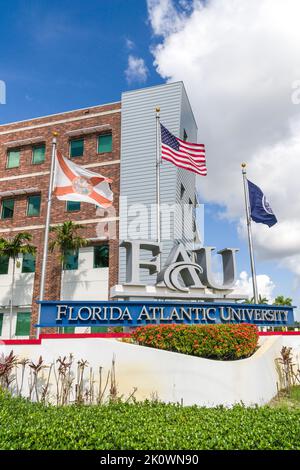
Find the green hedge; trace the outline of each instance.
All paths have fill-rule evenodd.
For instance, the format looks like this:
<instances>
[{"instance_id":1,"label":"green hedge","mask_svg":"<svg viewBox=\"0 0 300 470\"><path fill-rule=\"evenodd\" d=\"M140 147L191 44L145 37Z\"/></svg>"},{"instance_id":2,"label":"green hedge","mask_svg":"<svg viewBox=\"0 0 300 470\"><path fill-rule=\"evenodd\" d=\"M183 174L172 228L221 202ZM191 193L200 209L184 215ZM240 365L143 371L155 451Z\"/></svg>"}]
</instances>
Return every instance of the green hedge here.
<instances>
[{"instance_id":1,"label":"green hedge","mask_svg":"<svg viewBox=\"0 0 300 470\"><path fill-rule=\"evenodd\" d=\"M244 358L251 356L257 348L258 340L258 331L256 325L244 324L229 324L207 325L180 325L173 324L169 325L151 325L137 328L132 334L132 338L139 344L160 349L207 358L222 360L232 360Z\"/></svg>"},{"instance_id":2,"label":"green hedge","mask_svg":"<svg viewBox=\"0 0 300 470\"><path fill-rule=\"evenodd\" d=\"M215 449L300 449L300 409L274 408L265 407L257 408L245 408L237 405L233 409L186 407L147 402L136 404L116 404L97 406L71 406L60 408L27 402L23 399L12 398L7 394L0 391L0 449L71 449L140 450Z\"/></svg>"}]
</instances>

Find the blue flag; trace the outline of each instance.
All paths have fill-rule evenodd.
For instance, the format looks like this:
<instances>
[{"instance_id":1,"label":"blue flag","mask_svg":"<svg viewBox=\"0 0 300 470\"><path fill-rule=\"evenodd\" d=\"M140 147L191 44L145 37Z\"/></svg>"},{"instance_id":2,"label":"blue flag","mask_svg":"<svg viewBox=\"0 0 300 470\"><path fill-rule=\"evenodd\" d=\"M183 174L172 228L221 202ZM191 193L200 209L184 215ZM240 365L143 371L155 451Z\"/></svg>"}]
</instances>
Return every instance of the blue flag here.
<instances>
[{"instance_id":1,"label":"blue flag","mask_svg":"<svg viewBox=\"0 0 300 470\"><path fill-rule=\"evenodd\" d=\"M277 223L277 219L272 210L268 201L260 188L248 180L248 184L251 216L252 220L258 223L262 223L267 225L271 227Z\"/></svg>"}]
</instances>

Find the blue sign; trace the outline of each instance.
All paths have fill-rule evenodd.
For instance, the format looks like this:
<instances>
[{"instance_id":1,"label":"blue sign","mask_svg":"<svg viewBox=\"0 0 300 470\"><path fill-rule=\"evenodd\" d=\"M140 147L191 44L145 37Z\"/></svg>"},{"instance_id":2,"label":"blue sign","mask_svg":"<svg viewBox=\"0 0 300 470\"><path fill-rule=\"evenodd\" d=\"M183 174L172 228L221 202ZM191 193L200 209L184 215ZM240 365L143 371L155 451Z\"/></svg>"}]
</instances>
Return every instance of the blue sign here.
<instances>
[{"instance_id":1,"label":"blue sign","mask_svg":"<svg viewBox=\"0 0 300 470\"><path fill-rule=\"evenodd\" d=\"M268 305L259 305L236 303L222 303L192 302L188 303L161 301L47 301L41 301L41 314L39 327L73 327L120 326L135 327L148 324L168 324L172 323L183 324L250 323L258 325L279 326L293 325L294 321L293 307Z\"/></svg>"}]
</instances>

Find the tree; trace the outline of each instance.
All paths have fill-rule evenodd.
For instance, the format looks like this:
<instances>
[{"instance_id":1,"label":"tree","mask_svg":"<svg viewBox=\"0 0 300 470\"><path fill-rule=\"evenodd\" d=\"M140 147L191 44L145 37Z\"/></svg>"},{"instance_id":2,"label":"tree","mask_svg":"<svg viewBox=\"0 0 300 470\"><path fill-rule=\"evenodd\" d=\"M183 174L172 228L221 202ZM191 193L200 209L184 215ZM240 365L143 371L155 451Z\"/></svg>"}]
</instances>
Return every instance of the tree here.
<instances>
[{"instance_id":1,"label":"tree","mask_svg":"<svg viewBox=\"0 0 300 470\"><path fill-rule=\"evenodd\" d=\"M288 297L286 298L282 295L276 297L274 302L273 305L290 306L292 306L292 299Z\"/></svg>"},{"instance_id":2,"label":"tree","mask_svg":"<svg viewBox=\"0 0 300 470\"><path fill-rule=\"evenodd\" d=\"M261 304L268 304L269 302L269 300L265 297L264 297L259 294L258 303Z\"/></svg>"},{"instance_id":3,"label":"tree","mask_svg":"<svg viewBox=\"0 0 300 470\"><path fill-rule=\"evenodd\" d=\"M259 295L258 302L258 304L268 304L269 302L269 300L265 297L261 297L263 296ZM253 304L255 303L254 298L253 296L251 299L246 299L244 302L244 303L249 304Z\"/></svg>"},{"instance_id":4,"label":"tree","mask_svg":"<svg viewBox=\"0 0 300 470\"><path fill-rule=\"evenodd\" d=\"M61 263L61 270L59 271L60 283L61 287L61 274L63 269L66 262L67 257L70 252L76 252L80 248L86 246L88 242L85 238L80 236L76 232L84 227L82 225L74 223L71 221L66 221L61 225L54 227L49 228L51 233L52 231L55 235L54 239L49 242L49 251L52 252L55 250L58 250Z\"/></svg>"},{"instance_id":5,"label":"tree","mask_svg":"<svg viewBox=\"0 0 300 470\"><path fill-rule=\"evenodd\" d=\"M68 253L77 251L80 248L86 246L88 242L85 238L78 235L77 232L84 227L71 221L67 221L60 225L55 227L51 227L50 231L55 233L55 238L49 242L49 249L52 253L56 248L60 254L60 259L63 267L64 263L65 264Z\"/></svg>"},{"instance_id":6,"label":"tree","mask_svg":"<svg viewBox=\"0 0 300 470\"><path fill-rule=\"evenodd\" d=\"M27 232L19 232L15 237L10 239L0 238L0 255L5 257L12 258L13 262L13 271L11 288L10 311L9 336L10 340L12 337L12 321L13 299L15 277L15 272L16 262L20 254L32 254L32 255L36 253L36 247L29 243L32 239L32 235Z\"/></svg>"}]
</instances>

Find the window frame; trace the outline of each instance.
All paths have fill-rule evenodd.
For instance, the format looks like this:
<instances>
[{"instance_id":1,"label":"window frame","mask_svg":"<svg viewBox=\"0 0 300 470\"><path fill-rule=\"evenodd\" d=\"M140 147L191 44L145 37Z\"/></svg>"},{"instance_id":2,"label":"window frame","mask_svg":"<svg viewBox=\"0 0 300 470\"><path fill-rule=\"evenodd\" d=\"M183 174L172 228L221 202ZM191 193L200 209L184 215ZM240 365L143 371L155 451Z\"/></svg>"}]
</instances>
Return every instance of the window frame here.
<instances>
[{"instance_id":1,"label":"window frame","mask_svg":"<svg viewBox=\"0 0 300 470\"><path fill-rule=\"evenodd\" d=\"M27 311L25 312L17 312L17 318L15 332L15 336L18 337L25 337L30 336L30 332L31 318L31 311ZM18 325L19 315L29 315L29 329L28 334L18 334Z\"/></svg>"},{"instance_id":2,"label":"window frame","mask_svg":"<svg viewBox=\"0 0 300 470\"><path fill-rule=\"evenodd\" d=\"M75 250L66 250L70 252L73 251L71 252L76 252L76 254L72 256L76 257L77 255L77 263L76 268L67 269L66 266L66 261L63 262L63 271L74 271L78 270L79 266L79 249Z\"/></svg>"},{"instance_id":3,"label":"window frame","mask_svg":"<svg viewBox=\"0 0 300 470\"><path fill-rule=\"evenodd\" d=\"M46 158L46 145L44 142L43 144L37 145L32 146L32 162L30 162L34 165L36 165L43 164L45 162ZM44 160L40 162L35 162L34 159L34 150L39 148L43 147L44 149Z\"/></svg>"},{"instance_id":4,"label":"window frame","mask_svg":"<svg viewBox=\"0 0 300 470\"><path fill-rule=\"evenodd\" d=\"M7 149L7 154L6 165L6 169L10 169L19 168L20 166L21 151L20 148L14 148L16 149L10 148L12 149ZM18 152L19 154L19 158L18 165L10 167L8 164L9 162L9 157L11 152Z\"/></svg>"},{"instance_id":5,"label":"window frame","mask_svg":"<svg viewBox=\"0 0 300 470\"><path fill-rule=\"evenodd\" d=\"M94 245L93 248L93 269L105 269L109 268L109 244L107 243L108 244L104 244ZM96 266L95 259L95 249L100 248L104 248L107 247L108 251L108 265L106 266Z\"/></svg>"},{"instance_id":6,"label":"window frame","mask_svg":"<svg viewBox=\"0 0 300 470\"><path fill-rule=\"evenodd\" d=\"M79 201L66 201L66 203L65 208L66 212L79 212L81 209L81 202ZM68 208L68 204L71 203L75 203L79 204L79 209L69 210Z\"/></svg>"},{"instance_id":7,"label":"window frame","mask_svg":"<svg viewBox=\"0 0 300 470\"><path fill-rule=\"evenodd\" d=\"M108 331L108 327L106 326L91 326L90 329L90 333L92 334L103 333L107 333Z\"/></svg>"},{"instance_id":8,"label":"window frame","mask_svg":"<svg viewBox=\"0 0 300 470\"><path fill-rule=\"evenodd\" d=\"M11 197L9 198L3 198L1 201L1 220L13 219L14 215L15 202L15 198L11 198ZM10 217L3 217L3 203L8 200L12 200L13 201L12 216Z\"/></svg>"},{"instance_id":9,"label":"window frame","mask_svg":"<svg viewBox=\"0 0 300 470\"><path fill-rule=\"evenodd\" d=\"M80 138L74 138L69 140L69 157L70 159L77 158L82 158L84 156L84 152L85 142L84 137ZM74 156L71 155L72 146L72 142L76 142L74 141L82 141L83 145L82 146L82 155L78 155Z\"/></svg>"},{"instance_id":10,"label":"window frame","mask_svg":"<svg viewBox=\"0 0 300 470\"><path fill-rule=\"evenodd\" d=\"M41 194L34 194L36 195L31 195L27 196L27 201L26 216L29 217L39 217L41 214ZM29 202L30 198L34 198L35 197L39 197L39 213L37 214L29 214Z\"/></svg>"},{"instance_id":11,"label":"window frame","mask_svg":"<svg viewBox=\"0 0 300 470\"><path fill-rule=\"evenodd\" d=\"M77 327L75 326L67 326L65 327L59 327L59 334L76 334L75 328Z\"/></svg>"},{"instance_id":12,"label":"window frame","mask_svg":"<svg viewBox=\"0 0 300 470\"><path fill-rule=\"evenodd\" d=\"M107 133L98 134L97 139L97 153L98 155L108 153L112 153L113 149L113 136L112 132L105 132ZM100 137L110 136L111 138L111 150L107 151L101 151L100 153Z\"/></svg>"},{"instance_id":13,"label":"window frame","mask_svg":"<svg viewBox=\"0 0 300 470\"><path fill-rule=\"evenodd\" d=\"M30 274L35 273L36 267L36 255L27 254L23 254L22 262L21 273L24 274ZM34 265L34 270L32 271L23 271L24 263L24 258L29 255L33 257Z\"/></svg>"},{"instance_id":14,"label":"window frame","mask_svg":"<svg viewBox=\"0 0 300 470\"><path fill-rule=\"evenodd\" d=\"M8 275L9 271L9 263L10 259L9 256L2 255L1 257L0 255L0 266L1 264L1 259L6 258L7 260L7 272L5 273L1 273L0 271L0 276L4 275Z\"/></svg>"}]
</instances>

